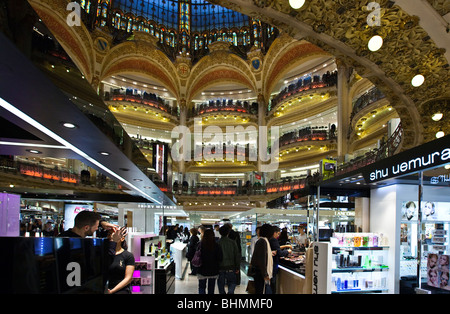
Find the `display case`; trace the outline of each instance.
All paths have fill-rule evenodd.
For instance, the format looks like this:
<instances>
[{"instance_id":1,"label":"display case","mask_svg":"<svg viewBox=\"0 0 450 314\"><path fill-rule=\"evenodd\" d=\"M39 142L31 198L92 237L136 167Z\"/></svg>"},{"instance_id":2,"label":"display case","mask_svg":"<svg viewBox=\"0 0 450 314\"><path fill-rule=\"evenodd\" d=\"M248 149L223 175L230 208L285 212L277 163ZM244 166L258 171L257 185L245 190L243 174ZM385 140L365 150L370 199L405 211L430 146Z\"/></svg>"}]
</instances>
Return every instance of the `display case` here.
<instances>
[{"instance_id":1,"label":"display case","mask_svg":"<svg viewBox=\"0 0 450 314\"><path fill-rule=\"evenodd\" d=\"M174 280L168 280L167 277L171 277L171 275L167 276L167 273L174 274L174 263L170 253L166 250L165 237L152 234L148 235L133 235L133 246L132 250L135 257L135 270L132 281L131 286L132 293L137 294L153 294L164 293L161 291L170 291L171 286L173 285L172 291L174 288ZM170 287L166 290L165 286L169 286Z\"/></svg>"},{"instance_id":2,"label":"display case","mask_svg":"<svg viewBox=\"0 0 450 314\"><path fill-rule=\"evenodd\" d=\"M280 257L279 264L291 270L300 274L305 275L306 254L303 252L292 250L292 252L290 252L288 256L284 257Z\"/></svg>"},{"instance_id":3,"label":"display case","mask_svg":"<svg viewBox=\"0 0 450 314\"><path fill-rule=\"evenodd\" d=\"M389 270L388 261L389 247L384 245L379 235L368 233L345 233L334 235L330 242L314 243L314 266L318 284L315 289L316 293L384 293L389 291L388 280L389 282Z\"/></svg>"}]
</instances>

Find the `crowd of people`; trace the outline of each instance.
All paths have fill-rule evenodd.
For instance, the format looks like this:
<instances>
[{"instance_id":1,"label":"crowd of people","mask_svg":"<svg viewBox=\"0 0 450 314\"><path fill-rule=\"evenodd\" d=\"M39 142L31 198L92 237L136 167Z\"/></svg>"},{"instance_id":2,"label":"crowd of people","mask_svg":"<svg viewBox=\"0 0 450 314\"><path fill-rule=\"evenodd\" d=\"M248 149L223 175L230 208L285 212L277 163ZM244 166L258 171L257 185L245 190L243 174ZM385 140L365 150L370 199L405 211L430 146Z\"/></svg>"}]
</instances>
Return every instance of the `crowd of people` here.
<instances>
[{"instance_id":1,"label":"crowd of people","mask_svg":"<svg viewBox=\"0 0 450 314\"><path fill-rule=\"evenodd\" d=\"M191 271L190 275L198 275L198 294L214 294L216 282L220 294L234 294L236 286L240 284L240 265L241 257L240 238L238 232L234 231L231 224L227 223L222 226L217 225L212 229L208 229L203 226L196 228L191 228L186 257L190 263ZM275 225L265 224L256 228L256 234L251 241L251 260L248 275L254 279L254 290L256 294L276 294L276 281L280 257L285 257L292 251L286 228L281 229ZM293 238L293 242L299 246L305 248L309 246L308 238L303 227L298 226L299 235ZM197 253L200 257L200 263L195 259Z\"/></svg>"},{"instance_id":2,"label":"crowd of people","mask_svg":"<svg viewBox=\"0 0 450 314\"><path fill-rule=\"evenodd\" d=\"M169 227L163 231L169 240L179 239L187 243L186 259L190 262L191 271L190 275L196 275L198 279L198 294L214 294L216 285L220 294L234 294L236 287L241 283L241 249L239 233L233 229L232 223L226 223L221 226L215 225L213 229L202 225L197 228L191 228L188 233L188 228L177 225ZM73 227L56 235L59 237L84 238L92 235L96 232L108 239L107 243L109 260L108 265L106 293L111 294L131 294L130 286L135 268L135 257L127 250L126 235L126 229L102 220L98 213L89 211L81 211L75 218ZM251 260L248 273L248 277L253 277L255 294L271 294L276 293L276 281L280 257L286 256L291 252L292 246L288 240L287 230L268 224L264 224L256 228L256 236L251 239ZM303 227L299 226L299 235L292 241L302 247L309 247L309 242Z\"/></svg>"}]
</instances>

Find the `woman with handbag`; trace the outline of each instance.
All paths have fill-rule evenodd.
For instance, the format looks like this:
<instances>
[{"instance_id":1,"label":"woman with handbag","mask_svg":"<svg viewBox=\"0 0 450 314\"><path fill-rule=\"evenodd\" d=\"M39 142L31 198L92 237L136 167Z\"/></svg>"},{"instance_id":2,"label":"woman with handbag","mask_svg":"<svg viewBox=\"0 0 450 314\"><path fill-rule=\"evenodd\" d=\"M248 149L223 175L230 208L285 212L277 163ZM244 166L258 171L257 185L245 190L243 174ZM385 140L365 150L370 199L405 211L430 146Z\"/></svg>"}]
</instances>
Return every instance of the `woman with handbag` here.
<instances>
[{"instance_id":1,"label":"woman with handbag","mask_svg":"<svg viewBox=\"0 0 450 314\"><path fill-rule=\"evenodd\" d=\"M188 249L186 255L187 260L190 262L191 273L188 275L196 275L197 273L197 268L193 265L192 260L196 251L199 242L198 231L195 227L190 229L191 236L189 239L188 245Z\"/></svg>"},{"instance_id":2,"label":"woman with handbag","mask_svg":"<svg viewBox=\"0 0 450 314\"><path fill-rule=\"evenodd\" d=\"M273 262L272 253L270 245L269 240L272 236L274 231L270 224L263 224L259 232L260 237L256 243L253 253L250 265L251 265L251 272L254 279L255 294L270 294L272 293L270 285L270 281L272 277L273 269Z\"/></svg>"},{"instance_id":3,"label":"woman with handbag","mask_svg":"<svg viewBox=\"0 0 450 314\"><path fill-rule=\"evenodd\" d=\"M199 244L199 248L200 252L195 254L200 254L200 258L201 264L198 268L199 294L206 294L206 286L209 294L214 294L215 284L219 274L219 264L222 260L223 256L222 250L215 240L214 233L212 229L205 229L201 242Z\"/></svg>"}]
</instances>

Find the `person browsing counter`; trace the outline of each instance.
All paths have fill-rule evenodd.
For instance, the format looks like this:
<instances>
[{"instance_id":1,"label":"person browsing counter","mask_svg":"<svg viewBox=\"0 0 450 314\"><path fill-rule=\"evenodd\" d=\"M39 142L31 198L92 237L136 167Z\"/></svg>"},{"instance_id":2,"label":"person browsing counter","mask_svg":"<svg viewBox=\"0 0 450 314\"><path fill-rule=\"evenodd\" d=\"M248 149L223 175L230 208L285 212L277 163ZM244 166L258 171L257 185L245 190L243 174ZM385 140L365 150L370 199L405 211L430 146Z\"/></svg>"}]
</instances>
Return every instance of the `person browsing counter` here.
<instances>
[{"instance_id":1,"label":"person browsing counter","mask_svg":"<svg viewBox=\"0 0 450 314\"><path fill-rule=\"evenodd\" d=\"M278 270L279 261L280 257L286 257L291 251L290 249L293 248L289 245L286 245L280 246L279 239L278 239L280 235L280 230L277 226L273 226L273 234L271 238L269 239L270 247L272 251L273 261L273 268L272 277L270 281L270 285L272 290L272 293L275 294L276 292L276 281Z\"/></svg>"},{"instance_id":2,"label":"person browsing counter","mask_svg":"<svg viewBox=\"0 0 450 314\"><path fill-rule=\"evenodd\" d=\"M263 294L264 292L267 294L271 294L270 287L270 279L272 278L273 268L273 263L272 252L270 247L269 240L273 234L273 227L269 224L265 224L261 226L260 233L260 237L256 243L254 251L250 262L251 268L250 272L252 277L254 278L255 290L255 294Z\"/></svg>"}]
</instances>

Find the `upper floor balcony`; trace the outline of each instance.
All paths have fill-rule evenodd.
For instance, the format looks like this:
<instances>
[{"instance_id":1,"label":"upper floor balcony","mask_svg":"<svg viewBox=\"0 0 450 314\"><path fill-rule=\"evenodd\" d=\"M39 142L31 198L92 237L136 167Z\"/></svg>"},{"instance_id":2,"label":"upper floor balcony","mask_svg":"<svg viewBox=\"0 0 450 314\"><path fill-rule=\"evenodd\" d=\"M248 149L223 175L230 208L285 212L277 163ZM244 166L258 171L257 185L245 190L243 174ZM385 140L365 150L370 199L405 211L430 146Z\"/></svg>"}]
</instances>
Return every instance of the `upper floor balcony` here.
<instances>
[{"instance_id":1,"label":"upper floor balcony","mask_svg":"<svg viewBox=\"0 0 450 314\"><path fill-rule=\"evenodd\" d=\"M322 91L331 87L335 87L337 83L337 71L333 71L332 73L328 72L324 74L320 77L319 75L309 76L303 79L299 79L296 84L291 84L283 89L280 93L273 97L270 103L269 108L269 112L274 112L280 105L281 107L284 102L288 101L294 97L297 97L303 94L309 93L313 90L314 92L318 92Z\"/></svg>"},{"instance_id":2,"label":"upper floor balcony","mask_svg":"<svg viewBox=\"0 0 450 314\"><path fill-rule=\"evenodd\" d=\"M190 117L193 117L207 115L218 113L225 114L245 114L258 115L258 103L256 102L243 101L239 100L227 99L218 99L216 100L210 100L209 102L200 104L192 108L190 113Z\"/></svg>"},{"instance_id":3,"label":"upper floor balcony","mask_svg":"<svg viewBox=\"0 0 450 314\"><path fill-rule=\"evenodd\" d=\"M120 104L128 104L126 103L142 106L143 109L153 109L162 114L168 114L174 117L178 117L179 115L178 108L170 106L164 99L157 95L153 93L148 93L145 91L139 91L131 89L121 90L123 89L114 89L111 93L107 92L105 94L105 101L110 102L116 102Z\"/></svg>"}]
</instances>

